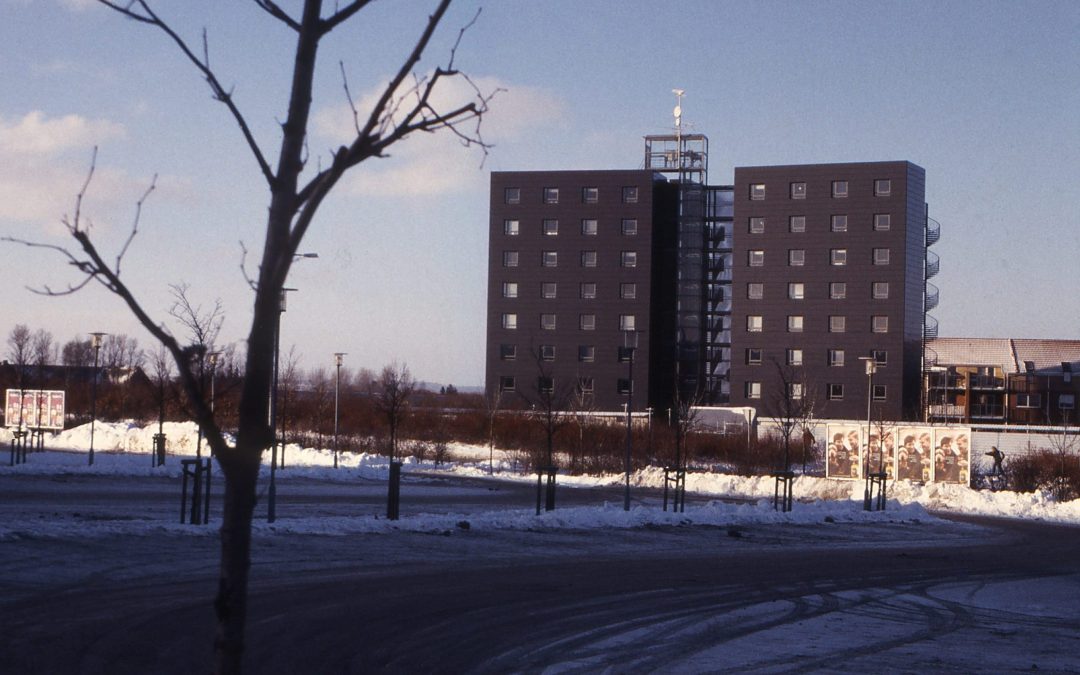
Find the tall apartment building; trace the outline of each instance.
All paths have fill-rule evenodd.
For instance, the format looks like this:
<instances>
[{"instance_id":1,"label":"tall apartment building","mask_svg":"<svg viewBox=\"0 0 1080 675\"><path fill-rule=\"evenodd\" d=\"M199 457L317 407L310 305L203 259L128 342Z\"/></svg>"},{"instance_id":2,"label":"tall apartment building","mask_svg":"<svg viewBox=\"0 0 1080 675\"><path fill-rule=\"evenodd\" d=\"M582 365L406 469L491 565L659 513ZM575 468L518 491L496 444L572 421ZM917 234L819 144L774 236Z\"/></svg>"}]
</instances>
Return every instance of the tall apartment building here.
<instances>
[{"instance_id":1,"label":"tall apartment building","mask_svg":"<svg viewBox=\"0 0 1080 675\"><path fill-rule=\"evenodd\" d=\"M936 326L925 312L936 303L936 291L927 280L936 270L936 257L926 249L938 234L928 228L923 169L909 162L891 162L736 168L734 186L707 186L707 139L700 135L647 137L644 171L495 172L491 179L487 361L486 387L528 402L543 392L587 396L597 410L621 411L629 384L626 339L635 334L634 410L667 408L677 390L703 404L749 406L766 416L774 415L781 370L799 386L798 396L813 397L819 418L862 418L872 395L875 418L919 419L924 339L936 336ZM877 364L871 391L861 356Z\"/></svg>"},{"instance_id":2,"label":"tall apartment building","mask_svg":"<svg viewBox=\"0 0 1080 675\"><path fill-rule=\"evenodd\" d=\"M855 419L867 416L867 394L873 395L874 417L893 420L917 419L920 413L920 378L925 317L926 215L923 169L907 161L793 166L747 167L735 169L734 290L731 381L731 404L752 406L767 415L780 412L785 381L795 397L814 397L817 417ZM863 357L872 359L876 367L871 389Z\"/></svg>"},{"instance_id":3,"label":"tall apartment building","mask_svg":"<svg viewBox=\"0 0 1080 675\"><path fill-rule=\"evenodd\" d=\"M672 304L654 300L674 297L674 247L677 189L660 175L648 170L493 172L491 178L486 389L528 404L552 394L565 403L573 398L596 410L619 410L626 402L631 379L629 348L633 347L634 410L644 410L670 383L674 350L655 345L674 334Z\"/></svg>"}]
</instances>

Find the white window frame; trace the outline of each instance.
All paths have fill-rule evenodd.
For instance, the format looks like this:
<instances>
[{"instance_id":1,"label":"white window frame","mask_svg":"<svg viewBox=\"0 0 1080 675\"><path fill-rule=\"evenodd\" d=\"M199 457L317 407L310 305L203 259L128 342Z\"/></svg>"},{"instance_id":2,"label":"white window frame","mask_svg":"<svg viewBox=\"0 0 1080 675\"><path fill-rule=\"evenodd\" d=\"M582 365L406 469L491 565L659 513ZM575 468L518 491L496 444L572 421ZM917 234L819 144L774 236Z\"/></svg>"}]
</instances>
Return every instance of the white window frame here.
<instances>
[{"instance_id":1,"label":"white window frame","mask_svg":"<svg viewBox=\"0 0 1080 675\"><path fill-rule=\"evenodd\" d=\"M806 199L807 191L807 184L804 182L792 182L790 185L790 198L794 200L801 200Z\"/></svg>"},{"instance_id":2,"label":"white window frame","mask_svg":"<svg viewBox=\"0 0 1080 675\"><path fill-rule=\"evenodd\" d=\"M541 330L550 331L557 330L557 315L554 313L541 313Z\"/></svg>"},{"instance_id":3,"label":"white window frame","mask_svg":"<svg viewBox=\"0 0 1080 675\"><path fill-rule=\"evenodd\" d=\"M637 186L624 186L622 189L622 201L626 204L634 204L638 203L639 197L639 191Z\"/></svg>"},{"instance_id":4,"label":"white window frame","mask_svg":"<svg viewBox=\"0 0 1080 675\"><path fill-rule=\"evenodd\" d=\"M891 248L873 248L873 264L877 266L886 266L890 264L891 252Z\"/></svg>"},{"instance_id":5,"label":"white window frame","mask_svg":"<svg viewBox=\"0 0 1080 675\"><path fill-rule=\"evenodd\" d=\"M519 266L520 255L518 251L503 251L503 266L509 268L514 268Z\"/></svg>"},{"instance_id":6,"label":"white window frame","mask_svg":"<svg viewBox=\"0 0 1080 675\"><path fill-rule=\"evenodd\" d=\"M829 287L829 299L838 300L846 299L846 282L830 282Z\"/></svg>"},{"instance_id":7,"label":"white window frame","mask_svg":"<svg viewBox=\"0 0 1080 675\"><path fill-rule=\"evenodd\" d=\"M504 219L504 235L509 236L518 236L520 232L520 221L517 219Z\"/></svg>"},{"instance_id":8,"label":"white window frame","mask_svg":"<svg viewBox=\"0 0 1080 675\"><path fill-rule=\"evenodd\" d=\"M504 203L509 204L520 204L521 192L519 187L508 187L504 189Z\"/></svg>"},{"instance_id":9,"label":"white window frame","mask_svg":"<svg viewBox=\"0 0 1080 675\"><path fill-rule=\"evenodd\" d=\"M596 314L579 314L579 329L585 331L593 331L596 327Z\"/></svg>"},{"instance_id":10,"label":"white window frame","mask_svg":"<svg viewBox=\"0 0 1080 675\"><path fill-rule=\"evenodd\" d=\"M843 367L845 364L845 359L846 357L844 349L834 349L836 348L828 350L827 358L829 367Z\"/></svg>"},{"instance_id":11,"label":"white window frame","mask_svg":"<svg viewBox=\"0 0 1080 675\"><path fill-rule=\"evenodd\" d=\"M636 316L633 314L623 314L619 316L619 331L636 331Z\"/></svg>"},{"instance_id":12,"label":"white window frame","mask_svg":"<svg viewBox=\"0 0 1080 675\"><path fill-rule=\"evenodd\" d=\"M748 399L761 399L761 382L757 381L746 381L744 388L745 397Z\"/></svg>"},{"instance_id":13,"label":"white window frame","mask_svg":"<svg viewBox=\"0 0 1080 675\"><path fill-rule=\"evenodd\" d=\"M597 286L596 282L581 282L579 286L579 294L581 299L595 299L597 294Z\"/></svg>"},{"instance_id":14,"label":"white window frame","mask_svg":"<svg viewBox=\"0 0 1080 675\"><path fill-rule=\"evenodd\" d=\"M805 249L789 249L789 266L805 266Z\"/></svg>"},{"instance_id":15,"label":"white window frame","mask_svg":"<svg viewBox=\"0 0 1080 675\"><path fill-rule=\"evenodd\" d=\"M844 385L840 383L831 383L827 385L827 396L828 400L838 401L844 399Z\"/></svg>"},{"instance_id":16,"label":"white window frame","mask_svg":"<svg viewBox=\"0 0 1080 675\"><path fill-rule=\"evenodd\" d=\"M582 187L582 202L586 204L595 204L599 202L599 188L594 186Z\"/></svg>"},{"instance_id":17,"label":"white window frame","mask_svg":"<svg viewBox=\"0 0 1080 675\"><path fill-rule=\"evenodd\" d=\"M794 366L801 366L804 362L804 354L802 349L796 348L789 348L787 351L787 365Z\"/></svg>"},{"instance_id":18,"label":"white window frame","mask_svg":"<svg viewBox=\"0 0 1080 675\"><path fill-rule=\"evenodd\" d=\"M542 192L543 198L543 202L546 204L559 204L559 188L555 187L545 187Z\"/></svg>"},{"instance_id":19,"label":"white window frame","mask_svg":"<svg viewBox=\"0 0 1080 675\"><path fill-rule=\"evenodd\" d=\"M545 299L553 299L557 298L557 282L542 282L541 287L541 297Z\"/></svg>"},{"instance_id":20,"label":"white window frame","mask_svg":"<svg viewBox=\"0 0 1080 675\"><path fill-rule=\"evenodd\" d=\"M789 217L789 231L793 233L801 233L806 231L806 215L794 215Z\"/></svg>"},{"instance_id":21,"label":"white window frame","mask_svg":"<svg viewBox=\"0 0 1080 675\"><path fill-rule=\"evenodd\" d=\"M874 231L887 231L891 229L891 214L887 213L874 214L873 227Z\"/></svg>"},{"instance_id":22,"label":"white window frame","mask_svg":"<svg viewBox=\"0 0 1080 675\"><path fill-rule=\"evenodd\" d=\"M766 185L763 183L753 183L749 185L749 199L752 201L760 201L766 199Z\"/></svg>"},{"instance_id":23,"label":"white window frame","mask_svg":"<svg viewBox=\"0 0 1080 675\"><path fill-rule=\"evenodd\" d=\"M542 251L542 266L544 267L553 268L558 266L558 255L556 251L544 250L546 251Z\"/></svg>"},{"instance_id":24,"label":"white window frame","mask_svg":"<svg viewBox=\"0 0 1080 675\"><path fill-rule=\"evenodd\" d=\"M891 179L875 179L874 184L874 195L878 197L886 197L891 196Z\"/></svg>"},{"instance_id":25,"label":"white window frame","mask_svg":"<svg viewBox=\"0 0 1080 675\"><path fill-rule=\"evenodd\" d=\"M886 315L874 315L871 322L872 326L872 333L884 334L889 332L889 317Z\"/></svg>"},{"instance_id":26,"label":"white window frame","mask_svg":"<svg viewBox=\"0 0 1080 675\"><path fill-rule=\"evenodd\" d=\"M503 313L502 315L501 322L502 328L506 330L517 330L517 321L518 315L515 313Z\"/></svg>"},{"instance_id":27,"label":"white window frame","mask_svg":"<svg viewBox=\"0 0 1080 675\"><path fill-rule=\"evenodd\" d=\"M622 251L620 259L622 268L635 268L637 265L637 251Z\"/></svg>"},{"instance_id":28,"label":"white window frame","mask_svg":"<svg viewBox=\"0 0 1080 675\"><path fill-rule=\"evenodd\" d=\"M830 231L835 232L848 232L848 218L847 214L833 214L830 218Z\"/></svg>"},{"instance_id":29,"label":"white window frame","mask_svg":"<svg viewBox=\"0 0 1080 675\"><path fill-rule=\"evenodd\" d=\"M579 345L578 350L578 358L579 362L591 363L595 361L595 345Z\"/></svg>"},{"instance_id":30,"label":"white window frame","mask_svg":"<svg viewBox=\"0 0 1080 675\"><path fill-rule=\"evenodd\" d=\"M801 300L805 299L805 284L802 282L789 282L788 287L788 299Z\"/></svg>"},{"instance_id":31,"label":"white window frame","mask_svg":"<svg viewBox=\"0 0 1080 675\"><path fill-rule=\"evenodd\" d=\"M760 315L748 315L746 323L746 332L763 332L763 317Z\"/></svg>"},{"instance_id":32,"label":"white window frame","mask_svg":"<svg viewBox=\"0 0 1080 675\"><path fill-rule=\"evenodd\" d=\"M846 316L842 315L830 315L829 318L828 331L831 333L842 333L846 332Z\"/></svg>"},{"instance_id":33,"label":"white window frame","mask_svg":"<svg viewBox=\"0 0 1080 675\"><path fill-rule=\"evenodd\" d=\"M748 266L753 267L764 267L765 251L761 249L748 250Z\"/></svg>"},{"instance_id":34,"label":"white window frame","mask_svg":"<svg viewBox=\"0 0 1080 675\"><path fill-rule=\"evenodd\" d=\"M805 331L805 315L787 315L787 332L792 333L800 333Z\"/></svg>"},{"instance_id":35,"label":"white window frame","mask_svg":"<svg viewBox=\"0 0 1080 675\"><path fill-rule=\"evenodd\" d=\"M636 299L636 288L637 284L633 282L624 282L620 284L620 299Z\"/></svg>"},{"instance_id":36,"label":"white window frame","mask_svg":"<svg viewBox=\"0 0 1080 675\"><path fill-rule=\"evenodd\" d=\"M872 282L872 297L875 299L888 299L890 294L889 282L881 281Z\"/></svg>"},{"instance_id":37,"label":"white window frame","mask_svg":"<svg viewBox=\"0 0 1080 675\"><path fill-rule=\"evenodd\" d=\"M638 233L638 220L635 218L626 218L621 220L621 232L623 236L636 236Z\"/></svg>"},{"instance_id":38,"label":"white window frame","mask_svg":"<svg viewBox=\"0 0 1080 675\"><path fill-rule=\"evenodd\" d=\"M594 268L598 266L598 253L594 250L583 250L581 253L581 267Z\"/></svg>"},{"instance_id":39,"label":"white window frame","mask_svg":"<svg viewBox=\"0 0 1080 675\"><path fill-rule=\"evenodd\" d=\"M836 180L832 182L832 198L847 198L849 194L849 181L845 180Z\"/></svg>"},{"instance_id":40,"label":"white window frame","mask_svg":"<svg viewBox=\"0 0 1080 675\"><path fill-rule=\"evenodd\" d=\"M763 352L762 348L756 347L747 347L745 354L745 360L747 365L761 365L763 361Z\"/></svg>"},{"instance_id":41,"label":"white window frame","mask_svg":"<svg viewBox=\"0 0 1080 675\"><path fill-rule=\"evenodd\" d=\"M753 234L761 234L765 232L766 222L766 217L750 217L748 220L748 233Z\"/></svg>"},{"instance_id":42,"label":"white window frame","mask_svg":"<svg viewBox=\"0 0 1080 675\"><path fill-rule=\"evenodd\" d=\"M558 219L542 219L542 232L544 236L558 236L559 224Z\"/></svg>"},{"instance_id":43,"label":"white window frame","mask_svg":"<svg viewBox=\"0 0 1080 675\"><path fill-rule=\"evenodd\" d=\"M502 287L502 294L504 298L517 298L519 293L519 286L517 282L503 282Z\"/></svg>"},{"instance_id":44,"label":"white window frame","mask_svg":"<svg viewBox=\"0 0 1080 675\"><path fill-rule=\"evenodd\" d=\"M847 262L847 248L830 249L830 266L846 266Z\"/></svg>"},{"instance_id":45,"label":"white window frame","mask_svg":"<svg viewBox=\"0 0 1080 675\"><path fill-rule=\"evenodd\" d=\"M598 236L598 219L582 219L582 236Z\"/></svg>"},{"instance_id":46,"label":"white window frame","mask_svg":"<svg viewBox=\"0 0 1080 675\"><path fill-rule=\"evenodd\" d=\"M746 287L747 299L759 300L764 298L764 284L760 282L749 282Z\"/></svg>"}]
</instances>

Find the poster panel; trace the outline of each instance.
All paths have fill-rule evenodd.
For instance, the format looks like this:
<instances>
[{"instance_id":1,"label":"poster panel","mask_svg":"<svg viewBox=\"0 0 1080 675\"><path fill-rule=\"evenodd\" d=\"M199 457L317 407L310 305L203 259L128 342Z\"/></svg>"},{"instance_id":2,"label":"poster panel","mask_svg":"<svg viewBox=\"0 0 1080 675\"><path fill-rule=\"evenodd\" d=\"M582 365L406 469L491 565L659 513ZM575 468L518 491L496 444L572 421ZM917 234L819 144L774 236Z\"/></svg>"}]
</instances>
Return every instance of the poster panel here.
<instances>
[{"instance_id":1,"label":"poster panel","mask_svg":"<svg viewBox=\"0 0 1080 675\"><path fill-rule=\"evenodd\" d=\"M4 426L9 428L42 429L62 430L64 426L65 412L65 392L52 390L10 390L6 390L5 403Z\"/></svg>"},{"instance_id":2,"label":"poster panel","mask_svg":"<svg viewBox=\"0 0 1080 675\"><path fill-rule=\"evenodd\" d=\"M939 482L968 484L970 471L970 429L957 427L934 428L934 447L933 480Z\"/></svg>"},{"instance_id":3,"label":"poster panel","mask_svg":"<svg viewBox=\"0 0 1080 675\"><path fill-rule=\"evenodd\" d=\"M895 476L895 462L896 454L895 449L896 429L892 427L877 427L873 429L863 455L864 460L867 459L865 452L869 452L868 462L863 463L867 470L875 473L885 471L888 480L893 480Z\"/></svg>"},{"instance_id":4,"label":"poster panel","mask_svg":"<svg viewBox=\"0 0 1080 675\"><path fill-rule=\"evenodd\" d=\"M933 446L932 427L901 427L896 434L900 442L897 454L897 479L919 482L927 482L931 481L932 465L932 450Z\"/></svg>"},{"instance_id":5,"label":"poster panel","mask_svg":"<svg viewBox=\"0 0 1080 675\"><path fill-rule=\"evenodd\" d=\"M861 469L859 460L861 443L861 431L858 426L841 424L827 424L828 439L826 469L826 476L832 478L855 479L861 478Z\"/></svg>"}]
</instances>

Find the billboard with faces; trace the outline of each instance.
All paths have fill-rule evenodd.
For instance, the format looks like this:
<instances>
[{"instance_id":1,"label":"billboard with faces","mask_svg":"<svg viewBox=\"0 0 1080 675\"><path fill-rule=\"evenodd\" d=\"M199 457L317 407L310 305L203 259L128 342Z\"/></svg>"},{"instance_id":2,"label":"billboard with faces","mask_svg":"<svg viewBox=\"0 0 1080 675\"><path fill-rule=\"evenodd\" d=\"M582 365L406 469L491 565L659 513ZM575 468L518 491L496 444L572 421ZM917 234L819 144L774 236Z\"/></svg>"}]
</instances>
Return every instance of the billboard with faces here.
<instances>
[{"instance_id":1,"label":"billboard with faces","mask_svg":"<svg viewBox=\"0 0 1080 675\"><path fill-rule=\"evenodd\" d=\"M916 482L939 482L969 484L971 463L970 450L971 431L968 427L900 426L873 425L868 438L865 425L837 423L827 425L828 440L826 463L826 475L833 478L850 479L864 478L864 472L884 472L888 480L906 480Z\"/></svg>"}]
</instances>

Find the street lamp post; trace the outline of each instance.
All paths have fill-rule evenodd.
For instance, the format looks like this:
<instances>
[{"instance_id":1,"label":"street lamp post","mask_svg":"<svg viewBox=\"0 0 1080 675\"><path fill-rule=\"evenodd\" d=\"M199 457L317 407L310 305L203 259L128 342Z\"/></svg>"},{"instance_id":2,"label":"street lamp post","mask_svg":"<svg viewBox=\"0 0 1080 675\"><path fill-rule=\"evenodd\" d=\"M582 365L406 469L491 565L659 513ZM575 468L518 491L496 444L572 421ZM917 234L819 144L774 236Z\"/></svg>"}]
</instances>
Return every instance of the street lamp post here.
<instances>
[{"instance_id":1,"label":"street lamp post","mask_svg":"<svg viewBox=\"0 0 1080 675\"><path fill-rule=\"evenodd\" d=\"M101 332L91 333L92 347L94 350L94 364L92 386L92 411L91 430L88 461L88 465L93 465L94 461L94 440L96 420L96 404L99 357L103 336L108 334Z\"/></svg>"},{"instance_id":2,"label":"street lamp post","mask_svg":"<svg viewBox=\"0 0 1080 675\"><path fill-rule=\"evenodd\" d=\"M278 449L277 407L279 374L280 339L281 315L287 310L287 292L298 290L294 288L282 288L280 293L278 314L275 321L274 338L274 368L273 372L270 414L270 424L273 436L270 479L268 490L268 522L273 523L276 519L276 480Z\"/></svg>"},{"instance_id":3,"label":"street lamp post","mask_svg":"<svg viewBox=\"0 0 1080 675\"><path fill-rule=\"evenodd\" d=\"M221 352L212 352L208 354L207 359L209 363L211 371L211 389L210 410L213 417L215 411L216 387L216 369ZM213 448L211 445L211 454L213 457Z\"/></svg>"},{"instance_id":4,"label":"street lamp post","mask_svg":"<svg viewBox=\"0 0 1080 675\"><path fill-rule=\"evenodd\" d=\"M859 360L864 361L868 382L867 407L867 421L866 448L865 460L863 462L863 466L865 486L864 497L864 506L865 510L870 510L871 506L870 444L870 440L872 431L871 424L871 409L873 397L873 376L876 372L876 363L872 357L859 357ZM878 452L882 452L881 448Z\"/></svg>"},{"instance_id":5,"label":"street lamp post","mask_svg":"<svg viewBox=\"0 0 1080 675\"><path fill-rule=\"evenodd\" d=\"M624 510L630 511L630 482L632 451L632 412L633 390L633 374L634 352L637 345L637 333L633 330L625 330L624 335L624 348L626 352L628 361L628 377L626 415L626 442Z\"/></svg>"},{"instance_id":6,"label":"street lamp post","mask_svg":"<svg viewBox=\"0 0 1080 675\"><path fill-rule=\"evenodd\" d=\"M339 401L341 368L343 363L343 358L347 353L334 353L336 369L335 392L334 425L334 437L333 452L334 468L337 469L339 465Z\"/></svg>"}]
</instances>

